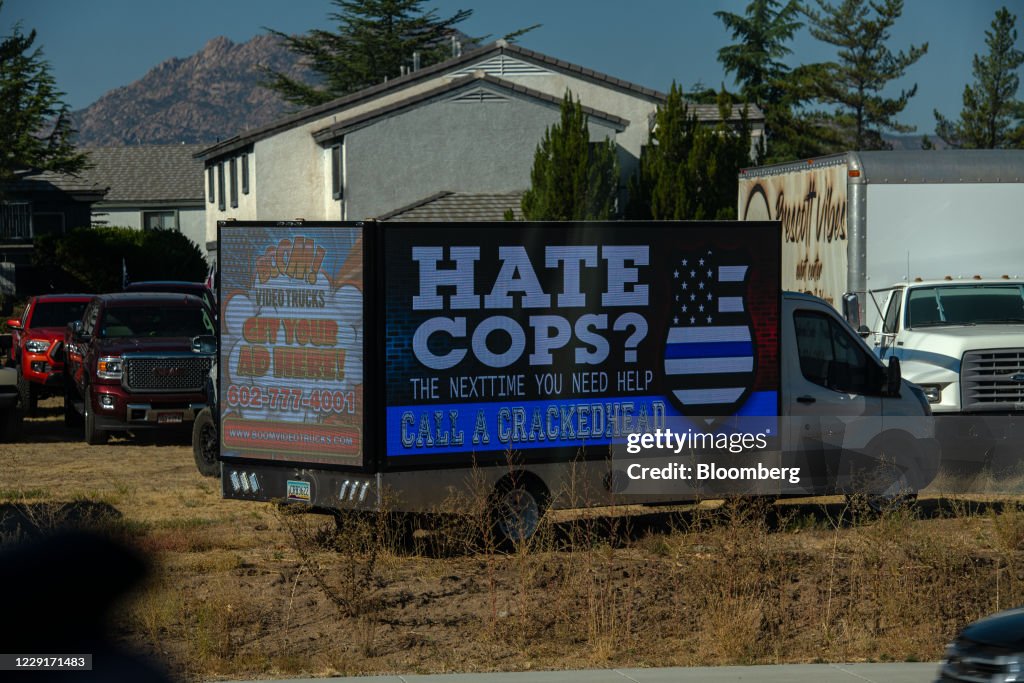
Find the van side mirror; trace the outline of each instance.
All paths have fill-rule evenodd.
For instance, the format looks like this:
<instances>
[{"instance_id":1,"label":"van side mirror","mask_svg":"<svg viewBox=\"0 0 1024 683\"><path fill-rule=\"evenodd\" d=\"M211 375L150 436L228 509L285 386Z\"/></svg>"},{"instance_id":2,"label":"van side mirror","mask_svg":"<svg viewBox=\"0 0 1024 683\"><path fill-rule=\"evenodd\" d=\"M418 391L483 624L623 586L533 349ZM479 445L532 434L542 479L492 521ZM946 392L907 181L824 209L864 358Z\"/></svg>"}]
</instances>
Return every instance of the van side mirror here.
<instances>
[{"instance_id":1,"label":"van side mirror","mask_svg":"<svg viewBox=\"0 0 1024 683\"><path fill-rule=\"evenodd\" d=\"M842 314L844 318L854 330L860 331L861 327L859 299L857 293L847 292L841 297L842 305Z\"/></svg>"},{"instance_id":2,"label":"van side mirror","mask_svg":"<svg viewBox=\"0 0 1024 683\"><path fill-rule=\"evenodd\" d=\"M902 382L901 373L900 362L898 358L894 356L890 356L886 371L886 382L885 395L897 398L900 394L901 382Z\"/></svg>"}]
</instances>

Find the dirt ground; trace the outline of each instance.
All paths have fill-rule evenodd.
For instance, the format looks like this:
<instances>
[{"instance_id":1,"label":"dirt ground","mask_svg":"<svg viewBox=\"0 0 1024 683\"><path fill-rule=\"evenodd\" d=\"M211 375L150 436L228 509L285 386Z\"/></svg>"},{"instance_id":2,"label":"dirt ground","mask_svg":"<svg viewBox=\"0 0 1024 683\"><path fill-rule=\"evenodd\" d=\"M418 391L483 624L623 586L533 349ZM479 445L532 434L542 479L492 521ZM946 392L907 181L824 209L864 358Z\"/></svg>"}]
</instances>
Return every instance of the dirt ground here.
<instances>
[{"instance_id":1,"label":"dirt ground","mask_svg":"<svg viewBox=\"0 0 1024 683\"><path fill-rule=\"evenodd\" d=\"M959 627L987 613L1019 603L1024 592L1024 512L1016 503L967 501L938 492L912 508L877 517L862 515L837 499L776 506L764 515L704 505L677 509L603 510L595 514L550 515L536 541L513 552L499 552L487 543L473 519L447 518L403 544L379 519L346 520L339 529L332 518L281 511L269 505L220 500L219 481L198 475L187 440L116 437L106 446L88 446L62 426L60 399L50 399L26 425L21 443L0 445L0 505L40 528L53 528L67 521L58 510L109 510L77 522L100 527L142 551L154 563L151 578L115 611L113 629L119 640L153 657L176 678L199 680L369 674L838 661L923 661L937 659ZM19 532L4 526L4 541L14 543Z\"/></svg>"}]
</instances>

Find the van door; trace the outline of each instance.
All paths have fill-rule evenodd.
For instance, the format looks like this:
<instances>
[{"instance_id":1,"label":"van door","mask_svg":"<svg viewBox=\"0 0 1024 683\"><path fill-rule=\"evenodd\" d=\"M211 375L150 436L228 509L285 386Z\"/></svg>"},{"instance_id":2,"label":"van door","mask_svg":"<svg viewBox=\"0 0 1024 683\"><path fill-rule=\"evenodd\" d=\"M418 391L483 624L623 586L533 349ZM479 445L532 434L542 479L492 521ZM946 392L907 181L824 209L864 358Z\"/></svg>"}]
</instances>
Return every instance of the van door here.
<instances>
[{"instance_id":1,"label":"van door","mask_svg":"<svg viewBox=\"0 0 1024 683\"><path fill-rule=\"evenodd\" d=\"M851 446L857 447L873 424L878 425L882 414L881 367L864 344L830 307L811 301L795 300L787 310L783 326L784 382L788 459L809 476L801 478L808 493L825 494L834 488L837 476Z\"/></svg>"}]
</instances>

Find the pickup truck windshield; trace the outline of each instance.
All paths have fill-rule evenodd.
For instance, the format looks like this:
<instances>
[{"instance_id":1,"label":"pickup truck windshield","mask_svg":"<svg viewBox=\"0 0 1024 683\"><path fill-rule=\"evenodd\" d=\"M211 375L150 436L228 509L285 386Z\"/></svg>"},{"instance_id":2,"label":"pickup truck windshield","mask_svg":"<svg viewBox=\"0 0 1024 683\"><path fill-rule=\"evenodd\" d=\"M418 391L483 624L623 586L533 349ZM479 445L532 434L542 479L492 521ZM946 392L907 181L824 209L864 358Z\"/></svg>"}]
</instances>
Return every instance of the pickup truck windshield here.
<instances>
[{"instance_id":1,"label":"pickup truck windshield","mask_svg":"<svg viewBox=\"0 0 1024 683\"><path fill-rule=\"evenodd\" d=\"M1016 284L999 285L995 284L975 285L952 284L915 288L910 289L907 301L907 328L928 326L1015 323L1024 322L1024 286Z\"/></svg>"},{"instance_id":2,"label":"pickup truck windshield","mask_svg":"<svg viewBox=\"0 0 1024 683\"><path fill-rule=\"evenodd\" d=\"M36 304L30 320L31 328L56 327L64 327L69 321L81 319L85 308L88 302L84 301L77 302L73 301L57 302L40 302Z\"/></svg>"},{"instance_id":3,"label":"pickup truck windshield","mask_svg":"<svg viewBox=\"0 0 1024 683\"><path fill-rule=\"evenodd\" d=\"M215 334L215 330L209 315L204 308L180 306L120 306L108 308L99 324L99 337L104 338L154 337L191 337Z\"/></svg>"}]
</instances>

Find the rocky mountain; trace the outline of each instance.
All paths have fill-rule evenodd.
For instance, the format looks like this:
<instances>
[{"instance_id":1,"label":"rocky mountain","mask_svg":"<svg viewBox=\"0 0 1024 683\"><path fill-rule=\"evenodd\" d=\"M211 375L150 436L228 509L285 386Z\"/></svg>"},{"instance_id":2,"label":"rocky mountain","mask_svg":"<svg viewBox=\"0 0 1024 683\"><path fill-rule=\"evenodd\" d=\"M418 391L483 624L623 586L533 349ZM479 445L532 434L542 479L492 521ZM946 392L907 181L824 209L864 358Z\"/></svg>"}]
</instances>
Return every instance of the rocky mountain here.
<instances>
[{"instance_id":1,"label":"rocky mountain","mask_svg":"<svg viewBox=\"0 0 1024 683\"><path fill-rule=\"evenodd\" d=\"M258 86L263 77L259 67L263 65L296 78L310 78L310 72L299 64L297 57L288 51L275 36L261 35L238 45L224 37L213 38L200 52L186 58L172 58L151 69L144 77L129 85L112 90L88 107L73 113L79 144L86 146L140 144L211 143L234 136L244 130L266 124L290 111L292 107L273 92Z\"/></svg>"}]
</instances>

